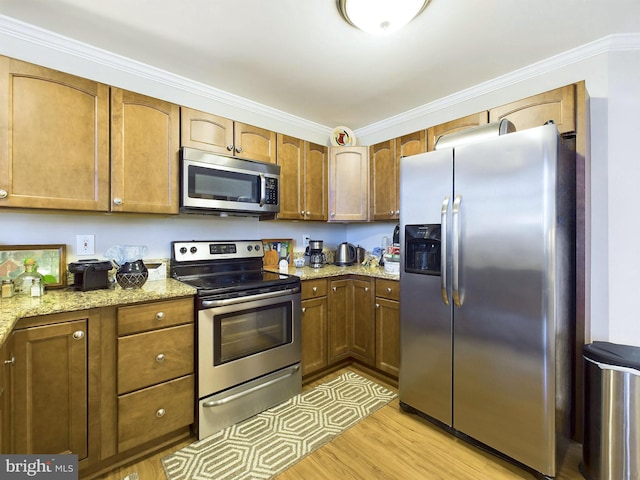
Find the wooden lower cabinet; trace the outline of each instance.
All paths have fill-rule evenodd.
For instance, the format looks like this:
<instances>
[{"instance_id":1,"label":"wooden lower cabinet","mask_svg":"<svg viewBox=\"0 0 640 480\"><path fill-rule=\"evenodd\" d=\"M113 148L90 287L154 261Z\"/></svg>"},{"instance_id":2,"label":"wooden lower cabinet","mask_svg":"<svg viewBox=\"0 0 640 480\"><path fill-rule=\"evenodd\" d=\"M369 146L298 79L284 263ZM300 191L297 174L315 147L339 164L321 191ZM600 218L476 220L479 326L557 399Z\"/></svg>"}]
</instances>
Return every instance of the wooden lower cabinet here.
<instances>
[{"instance_id":1,"label":"wooden lower cabinet","mask_svg":"<svg viewBox=\"0 0 640 480\"><path fill-rule=\"evenodd\" d=\"M385 279L377 279L376 282L375 316L376 328L376 355L375 362L376 368L385 372L397 378L399 376L400 358L400 311L399 302L400 294L398 281Z\"/></svg>"},{"instance_id":2,"label":"wooden lower cabinet","mask_svg":"<svg viewBox=\"0 0 640 480\"><path fill-rule=\"evenodd\" d=\"M302 300L302 376L307 375L326 367L328 363L327 357L328 353L327 344L327 325L328 317L327 298L325 297Z\"/></svg>"},{"instance_id":3,"label":"wooden lower cabinet","mask_svg":"<svg viewBox=\"0 0 640 480\"><path fill-rule=\"evenodd\" d=\"M375 314L374 310L375 292L375 279L351 279L352 311L352 323L351 332L350 349L352 356L365 363L373 366L375 362Z\"/></svg>"},{"instance_id":4,"label":"wooden lower cabinet","mask_svg":"<svg viewBox=\"0 0 640 480\"><path fill-rule=\"evenodd\" d=\"M89 409L98 407L92 404L88 379L98 366L99 352L89 348L89 322L97 312L91 310L66 314L57 314L29 319L25 328L18 327L13 334L15 356L12 411L12 435L13 451L20 454L65 453L77 454L80 465L88 456L89 433L88 428Z\"/></svg>"},{"instance_id":5,"label":"wooden lower cabinet","mask_svg":"<svg viewBox=\"0 0 640 480\"><path fill-rule=\"evenodd\" d=\"M347 279L341 279L337 280L331 280L328 295L329 312L328 333L328 361L331 363L350 357L350 341L352 324L350 318L352 309L349 288L350 281Z\"/></svg>"},{"instance_id":6,"label":"wooden lower cabinet","mask_svg":"<svg viewBox=\"0 0 640 480\"><path fill-rule=\"evenodd\" d=\"M5 343L0 349L0 454L8 454L13 453L11 437L11 404L13 368L15 361L13 354L13 335L11 334Z\"/></svg>"}]
</instances>

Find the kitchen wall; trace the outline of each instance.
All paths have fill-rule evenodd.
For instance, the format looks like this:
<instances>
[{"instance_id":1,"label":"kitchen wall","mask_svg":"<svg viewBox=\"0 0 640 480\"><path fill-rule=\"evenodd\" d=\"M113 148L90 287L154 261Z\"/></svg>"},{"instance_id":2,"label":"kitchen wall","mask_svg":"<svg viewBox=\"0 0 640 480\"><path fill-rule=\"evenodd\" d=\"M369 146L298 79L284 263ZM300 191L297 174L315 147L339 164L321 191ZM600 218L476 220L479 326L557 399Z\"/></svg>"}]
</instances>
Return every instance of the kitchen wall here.
<instances>
[{"instance_id":1,"label":"kitchen wall","mask_svg":"<svg viewBox=\"0 0 640 480\"><path fill-rule=\"evenodd\" d=\"M640 323L635 317L640 308L640 251L635 244L640 236L640 224L636 217L636 192L640 183L640 164L637 160L637 134L640 126L640 33L609 37L548 59L356 131L360 144L367 145L578 81L584 80L591 99L591 158L588 166L588 204L587 221L590 233L587 239L589 279L587 315L587 337L594 340L606 340L640 346ZM129 217L113 215L52 215L0 212L0 243L75 243L75 234L95 233L98 251L112 244L139 238L150 246L153 256L166 257L170 240L181 238L285 237L301 241L302 233L309 233L335 245L346 239L370 249L393 231L393 224L342 225L286 222L259 222L250 219ZM14 25L0 19L0 54L10 56L211 112L322 144L327 144L330 128L216 91L207 86L184 88L179 78L26 26Z\"/></svg>"}]
</instances>

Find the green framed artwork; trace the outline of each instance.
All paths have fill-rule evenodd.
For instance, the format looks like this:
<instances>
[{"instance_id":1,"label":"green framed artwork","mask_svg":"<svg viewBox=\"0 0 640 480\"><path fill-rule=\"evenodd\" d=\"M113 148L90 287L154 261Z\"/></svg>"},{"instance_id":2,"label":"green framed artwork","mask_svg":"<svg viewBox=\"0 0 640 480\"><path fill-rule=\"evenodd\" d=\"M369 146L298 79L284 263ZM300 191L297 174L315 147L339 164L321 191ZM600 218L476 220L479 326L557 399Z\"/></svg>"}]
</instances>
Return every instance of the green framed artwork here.
<instances>
[{"instance_id":1,"label":"green framed artwork","mask_svg":"<svg viewBox=\"0 0 640 480\"><path fill-rule=\"evenodd\" d=\"M44 280L46 288L62 288L66 286L66 245L56 244L50 245L0 245L0 280L6 279L15 280L19 275L25 271L24 264L25 260L30 259L35 260L37 267L37 271L44 276Z\"/></svg>"}]
</instances>

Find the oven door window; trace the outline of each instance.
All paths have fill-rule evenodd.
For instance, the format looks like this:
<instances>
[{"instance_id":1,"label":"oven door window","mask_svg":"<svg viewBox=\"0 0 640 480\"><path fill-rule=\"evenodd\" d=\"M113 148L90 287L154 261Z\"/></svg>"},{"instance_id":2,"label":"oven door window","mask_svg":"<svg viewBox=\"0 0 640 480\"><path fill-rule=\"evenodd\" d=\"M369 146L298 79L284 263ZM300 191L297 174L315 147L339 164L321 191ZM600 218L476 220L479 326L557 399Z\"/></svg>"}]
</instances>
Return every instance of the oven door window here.
<instances>
[{"instance_id":1,"label":"oven door window","mask_svg":"<svg viewBox=\"0 0 640 480\"><path fill-rule=\"evenodd\" d=\"M214 365L221 365L245 357L272 349L292 342L292 302L287 302L274 305L264 306L221 314L214 316Z\"/></svg>"},{"instance_id":2,"label":"oven door window","mask_svg":"<svg viewBox=\"0 0 640 480\"><path fill-rule=\"evenodd\" d=\"M243 173L203 167L195 165L188 165L188 194L190 198L217 200L259 204L261 195L260 176L255 174Z\"/></svg>"}]
</instances>

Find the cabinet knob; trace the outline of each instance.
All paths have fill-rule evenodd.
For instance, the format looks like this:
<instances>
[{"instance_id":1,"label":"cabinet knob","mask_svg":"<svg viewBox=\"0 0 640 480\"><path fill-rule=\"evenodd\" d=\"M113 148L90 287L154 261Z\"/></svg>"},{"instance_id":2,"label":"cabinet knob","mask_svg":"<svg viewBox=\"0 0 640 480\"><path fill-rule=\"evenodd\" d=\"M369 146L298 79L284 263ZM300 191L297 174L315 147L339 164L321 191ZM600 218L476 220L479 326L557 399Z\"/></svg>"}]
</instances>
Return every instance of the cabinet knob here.
<instances>
[{"instance_id":1,"label":"cabinet knob","mask_svg":"<svg viewBox=\"0 0 640 480\"><path fill-rule=\"evenodd\" d=\"M335 293L337 291L337 287L333 287L332 289Z\"/></svg>"},{"instance_id":2,"label":"cabinet knob","mask_svg":"<svg viewBox=\"0 0 640 480\"><path fill-rule=\"evenodd\" d=\"M394 211L392 210L390 210L389 213L390 216L393 216L394 215Z\"/></svg>"},{"instance_id":3,"label":"cabinet knob","mask_svg":"<svg viewBox=\"0 0 640 480\"><path fill-rule=\"evenodd\" d=\"M161 408L156 411L156 417L161 418L165 415L166 412L165 409Z\"/></svg>"},{"instance_id":4,"label":"cabinet knob","mask_svg":"<svg viewBox=\"0 0 640 480\"><path fill-rule=\"evenodd\" d=\"M365 287L364 290L365 292L369 292L369 288L367 287Z\"/></svg>"},{"instance_id":5,"label":"cabinet knob","mask_svg":"<svg viewBox=\"0 0 640 480\"><path fill-rule=\"evenodd\" d=\"M15 361L15 356L12 356L10 359L6 360L4 360L4 364L7 365L11 365L11 366L15 365L16 359Z\"/></svg>"},{"instance_id":6,"label":"cabinet knob","mask_svg":"<svg viewBox=\"0 0 640 480\"><path fill-rule=\"evenodd\" d=\"M312 212L308 211L306 213L307 216L311 215L311 213Z\"/></svg>"},{"instance_id":7,"label":"cabinet knob","mask_svg":"<svg viewBox=\"0 0 640 480\"><path fill-rule=\"evenodd\" d=\"M83 331L79 330L77 331L75 331L72 335L73 339L78 340L83 339L85 335Z\"/></svg>"},{"instance_id":8,"label":"cabinet knob","mask_svg":"<svg viewBox=\"0 0 640 480\"><path fill-rule=\"evenodd\" d=\"M122 198L116 197L113 200L114 205L118 205L118 206L123 204L123 202Z\"/></svg>"},{"instance_id":9,"label":"cabinet knob","mask_svg":"<svg viewBox=\"0 0 640 480\"><path fill-rule=\"evenodd\" d=\"M228 146L226 147L228 151L233 151L234 147L232 144L228 144L230 145L226 145Z\"/></svg>"},{"instance_id":10,"label":"cabinet knob","mask_svg":"<svg viewBox=\"0 0 640 480\"><path fill-rule=\"evenodd\" d=\"M396 210L395 214L398 215L400 214L399 210Z\"/></svg>"},{"instance_id":11,"label":"cabinet knob","mask_svg":"<svg viewBox=\"0 0 640 480\"><path fill-rule=\"evenodd\" d=\"M240 146L236 147L236 151L237 153L241 153L243 149L241 148L243 147Z\"/></svg>"},{"instance_id":12,"label":"cabinet knob","mask_svg":"<svg viewBox=\"0 0 640 480\"><path fill-rule=\"evenodd\" d=\"M305 313L306 311L306 307L303 307L302 309L302 313Z\"/></svg>"},{"instance_id":13,"label":"cabinet knob","mask_svg":"<svg viewBox=\"0 0 640 480\"><path fill-rule=\"evenodd\" d=\"M391 287L387 287L387 292L390 293L392 292L392 288Z\"/></svg>"},{"instance_id":14,"label":"cabinet knob","mask_svg":"<svg viewBox=\"0 0 640 480\"><path fill-rule=\"evenodd\" d=\"M375 306L375 308L380 308L380 304L376 303Z\"/></svg>"},{"instance_id":15,"label":"cabinet knob","mask_svg":"<svg viewBox=\"0 0 640 480\"><path fill-rule=\"evenodd\" d=\"M156 362L161 363L165 360L165 354L161 353L155 357Z\"/></svg>"},{"instance_id":16,"label":"cabinet knob","mask_svg":"<svg viewBox=\"0 0 640 480\"><path fill-rule=\"evenodd\" d=\"M302 211L300 212L301 216L304 216L306 214L304 213L306 212Z\"/></svg>"},{"instance_id":17,"label":"cabinet knob","mask_svg":"<svg viewBox=\"0 0 640 480\"><path fill-rule=\"evenodd\" d=\"M5 190L0 190L0 198L6 198L8 196L8 192Z\"/></svg>"},{"instance_id":18,"label":"cabinet knob","mask_svg":"<svg viewBox=\"0 0 640 480\"><path fill-rule=\"evenodd\" d=\"M313 293L316 293L317 291L317 287L313 287L312 289Z\"/></svg>"},{"instance_id":19,"label":"cabinet knob","mask_svg":"<svg viewBox=\"0 0 640 480\"><path fill-rule=\"evenodd\" d=\"M161 311L159 312L157 312L155 316L156 320L163 320L165 317L165 313Z\"/></svg>"},{"instance_id":20,"label":"cabinet knob","mask_svg":"<svg viewBox=\"0 0 640 480\"><path fill-rule=\"evenodd\" d=\"M331 212L330 215L331 217L335 217L335 212Z\"/></svg>"}]
</instances>

